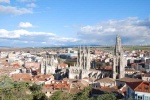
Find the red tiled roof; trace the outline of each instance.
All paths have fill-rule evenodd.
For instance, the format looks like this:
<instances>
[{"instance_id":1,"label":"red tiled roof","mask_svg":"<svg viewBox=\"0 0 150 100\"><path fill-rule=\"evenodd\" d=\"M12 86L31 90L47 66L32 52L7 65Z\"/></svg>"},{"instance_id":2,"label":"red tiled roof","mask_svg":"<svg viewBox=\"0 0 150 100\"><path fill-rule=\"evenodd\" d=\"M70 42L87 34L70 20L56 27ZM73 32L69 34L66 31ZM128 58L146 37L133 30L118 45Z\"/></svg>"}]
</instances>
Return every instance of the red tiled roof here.
<instances>
[{"instance_id":1,"label":"red tiled roof","mask_svg":"<svg viewBox=\"0 0 150 100\"><path fill-rule=\"evenodd\" d=\"M111 78L107 77L105 78L104 78L96 80L96 81L100 82L109 83L115 83L115 80Z\"/></svg>"},{"instance_id":2,"label":"red tiled roof","mask_svg":"<svg viewBox=\"0 0 150 100\"><path fill-rule=\"evenodd\" d=\"M16 63L11 66L15 67L19 67L21 66L17 63Z\"/></svg>"},{"instance_id":3,"label":"red tiled roof","mask_svg":"<svg viewBox=\"0 0 150 100\"><path fill-rule=\"evenodd\" d=\"M15 81L30 81L32 78L30 74L26 73L20 73L18 74L14 74L12 75L12 79Z\"/></svg>"},{"instance_id":4,"label":"red tiled roof","mask_svg":"<svg viewBox=\"0 0 150 100\"><path fill-rule=\"evenodd\" d=\"M150 77L150 74L142 74L142 77Z\"/></svg>"},{"instance_id":5,"label":"red tiled roof","mask_svg":"<svg viewBox=\"0 0 150 100\"><path fill-rule=\"evenodd\" d=\"M60 67L67 67L68 65L64 63L59 64Z\"/></svg>"},{"instance_id":6,"label":"red tiled roof","mask_svg":"<svg viewBox=\"0 0 150 100\"><path fill-rule=\"evenodd\" d=\"M136 91L145 92L149 92L150 94L150 83L146 81L143 81L142 83L137 86L134 90Z\"/></svg>"}]
</instances>

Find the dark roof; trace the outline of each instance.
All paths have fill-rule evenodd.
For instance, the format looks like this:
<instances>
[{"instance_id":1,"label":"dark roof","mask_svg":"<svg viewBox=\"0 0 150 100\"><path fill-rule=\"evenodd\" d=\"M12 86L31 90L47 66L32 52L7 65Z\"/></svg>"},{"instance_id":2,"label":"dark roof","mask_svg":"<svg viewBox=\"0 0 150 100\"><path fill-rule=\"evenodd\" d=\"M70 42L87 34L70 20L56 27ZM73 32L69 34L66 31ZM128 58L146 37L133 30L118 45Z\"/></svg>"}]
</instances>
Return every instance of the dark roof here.
<instances>
[{"instance_id":1,"label":"dark roof","mask_svg":"<svg viewBox=\"0 0 150 100\"><path fill-rule=\"evenodd\" d=\"M131 78L123 77L125 78L117 79L117 81L128 82L142 82L142 80L140 79Z\"/></svg>"},{"instance_id":2,"label":"dark roof","mask_svg":"<svg viewBox=\"0 0 150 100\"><path fill-rule=\"evenodd\" d=\"M126 84L133 90L140 84L143 82L127 82Z\"/></svg>"},{"instance_id":3,"label":"dark roof","mask_svg":"<svg viewBox=\"0 0 150 100\"><path fill-rule=\"evenodd\" d=\"M107 92L110 93L118 92L118 89L112 88L106 87L108 88L92 88L92 93L95 94L103 94Z\"/></svg>"}]
</instances>

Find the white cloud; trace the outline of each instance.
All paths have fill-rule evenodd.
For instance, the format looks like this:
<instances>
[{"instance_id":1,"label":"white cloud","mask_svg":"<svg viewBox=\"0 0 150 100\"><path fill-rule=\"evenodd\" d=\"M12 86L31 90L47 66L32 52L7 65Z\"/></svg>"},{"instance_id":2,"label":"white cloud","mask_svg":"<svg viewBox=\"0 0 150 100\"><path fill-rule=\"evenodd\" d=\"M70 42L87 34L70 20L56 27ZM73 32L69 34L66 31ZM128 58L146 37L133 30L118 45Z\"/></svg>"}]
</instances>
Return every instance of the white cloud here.
<instances>
[{"instance_id":1,"label":"white cloud","mask_svg":"<svg viewBox=\"0 0 150 100\"><path fill-rule=\"evenodd\" d=\"M41 42L42 44L46 44L48 42Z\"/></svg>"},{"instance_id":2,"label":"white cloud","mask_svg":"<svg viewBox=\"0 0 150 100\"><path fill-rule=\"evenodd\" d=\"M100 23L96 25L90 26L92 25L87 25L80 28L80 30L77 35L80 40L82 40L81 43L86 44L101 44L99 45L108 44L114 44L115 42L115 38L116 34L120 34L122 38L123 44L146 44L150 43L150 16L148 19L144 20L138 20L140 19L133 17L131 17L126 19L120 20L110 20L103 22Z\"/></svg>"},{"instance_id":3,"label":"white cloud","mask_svg":"<svg viewBox=\"0 0 150 100\"><path fill-rule=\"evenodd\" d=\"M0 3L10 3L10 0L0 0Z\"/></svg>"},{"instance_id":4,"label":"white cloud","mask_svg":"<svg viewBox=\"0 0 150 100\"><path fill-rule=\"evenodd\" d=\"M92 26L89 25L81 27L81 31L89 33L90 32L95 32L100 31L104 28L101 26Z\"/></svg>"},{"instance_id":5,"label":"white cloud","mask_svg":"<svg viewBox=\"0 0 150 100\"><path fill-rule=\"evenodd\" d=\"M56 35L52 33L38 32L30 32L26 30L17 30L9 31L4 29L0 29L0 38L20 38L22 36L35 36L39 35L52 36L54 37Z\"/></svg>"},{"instance_id":6,"label":"white cloud","mask_svg":"<svg viewBox=\"0 0 150 100\"><path fill-rule=\"evenodd\" d=\"M57 35L53 33L43 32L33 32L21 29L19 30L15 30L9 31L5 29L0 29L0 40L2 39L6 39L7 40L6 44L9 41L17 41L13 43L21 43L19 45L24 42L27 46L32 44L33 45L39 46L40 45L48 46L55 45L83 45L95 44L104 45L114 45L115 43L115 38L116 34L120 34L122 41L123 44L127 44L131 45L138 44L150 44L150 17L144 20L140 20L137 18L131 18L133 17L121 20L110 20L103 22L98 23L100 24L93 25L89 25L81 26L77 34L77 38L71 38L60 36ZM24 25L30 27L34 26L32 24L28 22L30 24L26 25L26 24ZM23 41L21 42L16 42L18 41ZM5 43L4 41L3 44Z\"/></svg>"},{"instance_id":7,"label":"white cloud","mask_svg":"<svg viewBox=\"0 0 150 100\"><path fill-rule=\"evenodd\" d=\"M32 9L23 8L19 8L10 6L6 6L0 5L0 13L12 14L19 15L30 13L34 13L32 11Z\"/></svg>"},{"instance_id":8,"label":"white cloud","mask_svg":"<svg viewBox=\"0 0 150 100\"><path fill-rule=\"evenodd\" d=\"M29 22L20 22L18 26L20 28L30 28L34 26Z\"/></svg>"},{"instance_id":9,"label":"white cloud","mask_svg":"<svg viewBox=\"0 0 150 100\"><path fill-rule=\"evenodd\" d=\"M35 3L34 3L27 4L27 7L32 7L32 8L36 7L36 4Z\"/></svg>"},{"instance_id":10,"label":"white cloud","mask_svg":"<svg viewBox=\"0 0 150 100\"><path fill-rule=\"evenodd\" d=\"M58 41L65 42L77 42L79 40L75 38L69 38L57 36L58 37L50 37L49 40L54 40L60 42Z\"/></svg>"},{"instance_id":11,"label":"white cloud","mask_svg":"<svg viewBox=\"0 0 150 100\"><path fill-rule=\"evenodd\" d=\"M16 0L19 2L35 2L37 0Z\"/></svg>"},{"instance_id":12,"label":"white cloud","mask_svg":"<svg viewBox=\"0 0 150 100\"><path fill-rule=\"evenodd\" d=\"M62 45L73 44L78 42L78 39L74 38L70 38L62 37L52 33L42 32L32 32L25 30L17 30L9 31L4 29L0 29L0 40L3 39L5 39L11 43L15 43L13 45L16 43L17 45L17 40L20 44L22 43L28 45L34 44L35 45L55 45L55 46L59 44L59 45L61 44Z\"/></svg>"}]
</instances>

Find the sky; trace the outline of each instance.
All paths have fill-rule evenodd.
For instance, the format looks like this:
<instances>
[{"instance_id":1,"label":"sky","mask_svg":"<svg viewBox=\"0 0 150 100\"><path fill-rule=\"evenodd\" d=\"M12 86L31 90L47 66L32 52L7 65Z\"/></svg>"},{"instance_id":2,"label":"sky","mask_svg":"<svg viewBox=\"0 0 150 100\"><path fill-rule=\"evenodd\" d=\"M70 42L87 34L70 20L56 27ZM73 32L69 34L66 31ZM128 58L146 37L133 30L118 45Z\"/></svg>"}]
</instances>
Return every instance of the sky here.
<instances>
[{"instance_id":1,"label":"sky","mask_svg":"<svg viewBox=\"0 0 150 100\"><path fill-rule=\"evenodd\" d=\"M55 46L78 45L115 45L115 38L118 33L122 40L122 45L150 45L150 0L0 0L0 46L23 47L42 47Z\"/></svg>"}]
</instances>

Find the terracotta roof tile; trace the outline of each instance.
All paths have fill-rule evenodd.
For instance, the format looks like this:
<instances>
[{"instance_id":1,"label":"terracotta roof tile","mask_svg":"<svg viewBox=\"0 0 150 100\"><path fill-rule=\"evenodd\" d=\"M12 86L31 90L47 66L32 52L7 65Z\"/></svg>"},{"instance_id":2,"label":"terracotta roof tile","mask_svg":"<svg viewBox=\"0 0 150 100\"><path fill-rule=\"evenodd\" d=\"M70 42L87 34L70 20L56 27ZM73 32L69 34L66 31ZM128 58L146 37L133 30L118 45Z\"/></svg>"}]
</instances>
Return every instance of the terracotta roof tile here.
<instances>
[{"instance_id":1,"label":"terracotta roof tile","mask_svg":"<svg viewBox=\"0 0 150 100\"><path fill-rule=\"evenodd\" d=\"M103 78L95 81L101 82L110 83L115 83L115 80L111 78L107 77L105 78Z\"/></svg>"},{"instance_id":2,"label":"terracotta roof tile","mask_svg":"<svg viewBox=\"0 0 150 100\"><path fill-rule=\"evenodd\" d=\"M150 77L150 74L142 74L142 77Z\"/></svg>"},{"instance_id":3,"label":"terracotta roof tile","mask_svg":"<svg viewBox=\"0 0 150 100\"><path fill-rule=\"evenodd\" d=\"M130 82L142 82L142 80L140 79L131 78L123 77L125 78L117 79L117 81Z\"/></svg>"},{"instance_id":4,"label":"terracotta roof tile","mask_svg":"<svg viewBox=\"0 0 150 100\"><path fill-rule=\"evenodd\" d=\"M136 91L145 92L149 92L150 94L150 83L146 81L143 81L142 83L137 86L134 90Z\"/></svg>"},{"instance_id":5,"label":"terracotta roof tile","mask_svg":"<svg viewBox=\"0 0 150 100\"><path fill-rule=\"evenodd\" d=\"M12 79L15 81L30 81L32 78L30 74L26 73L21 73L17 74L12 74Z\"/></svg>"}]
</instances>

